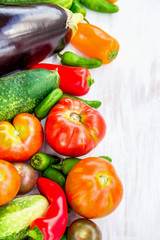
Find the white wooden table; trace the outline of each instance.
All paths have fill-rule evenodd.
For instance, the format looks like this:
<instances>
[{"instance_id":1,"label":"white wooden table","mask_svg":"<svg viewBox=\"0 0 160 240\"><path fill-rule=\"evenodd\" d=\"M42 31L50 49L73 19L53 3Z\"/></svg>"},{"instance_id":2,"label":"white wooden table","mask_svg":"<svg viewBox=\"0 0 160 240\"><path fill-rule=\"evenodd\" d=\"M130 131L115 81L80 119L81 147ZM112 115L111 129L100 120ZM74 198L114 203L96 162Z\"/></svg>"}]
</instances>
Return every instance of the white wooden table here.
<instances>
[{"instance_id":1,"label":"white wooden table","mask_svg":"<svg viewBox=\"0 0 160 240\"><path fill-rule=\"evenodd\" d=\"M82 98L91 100L96 99L102 101L103 103L99 110L103 115L106 121L108 129L104 139L97 148L84 157L91 156L107 155L111 157L114 165L124 185L124 196L120 205L113 213L106 217L95 221L99 226L103 235L103 240L160 240L160 173L160 0L119 0L117 4L121 10L117 13L112 15L99 13L87 10L87 18L91 23L100 27L118 40L120 44L120 51L118 57L112 63L90 71L95 81L91 88L89 93ZM71 50L83 56L81 53L70 44L64 51ZM54 57L44 61L46 62L59 63L59 59ZM49 153L54 153L45 143L42 150ZM74 214L71 219L74 219Z\"/></svg>"}]
</instances>

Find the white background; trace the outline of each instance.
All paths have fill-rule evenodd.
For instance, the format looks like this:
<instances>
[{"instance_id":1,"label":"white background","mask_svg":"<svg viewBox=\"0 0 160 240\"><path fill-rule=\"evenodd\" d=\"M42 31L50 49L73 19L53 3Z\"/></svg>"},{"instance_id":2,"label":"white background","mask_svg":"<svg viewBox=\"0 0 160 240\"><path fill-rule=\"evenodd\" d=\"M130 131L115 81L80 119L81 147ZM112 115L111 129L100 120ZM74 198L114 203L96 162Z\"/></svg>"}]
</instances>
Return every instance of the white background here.
<instances>
[{"instance_id":1,"label":"white background","mask_svg":"<svg viewBox=\"0 0 160 240\"><path fill-rule=\"evenodd\" d=\"M120 51L118 57L110 64L101 66L100 68L90 70L91 74L95 81L91 88L89 93L82 98L91 100L96 99L102 101L103 103L99 110L103 115L107 124L107 132L104 139L97 148L84 157L91 156L107 155L112 158L116 170L124 185L124 194L123 199L120 205L113 213L106 217L95 221L99 226L103 235L103 240L160 240L160 145L160 0L119 0L117 4L121 10L117 13L113 14L103 14L87 10L87 19L93 24L101 28L117 39L120 44ZM65 50L70 50L82 56L85 56L70 44ZM44 62L59 63L59 58L53 57ZM45 143L42 149L45 152L54 153ZM72 220L75 216L72 213Z\"/></svg>"}]
</instances>

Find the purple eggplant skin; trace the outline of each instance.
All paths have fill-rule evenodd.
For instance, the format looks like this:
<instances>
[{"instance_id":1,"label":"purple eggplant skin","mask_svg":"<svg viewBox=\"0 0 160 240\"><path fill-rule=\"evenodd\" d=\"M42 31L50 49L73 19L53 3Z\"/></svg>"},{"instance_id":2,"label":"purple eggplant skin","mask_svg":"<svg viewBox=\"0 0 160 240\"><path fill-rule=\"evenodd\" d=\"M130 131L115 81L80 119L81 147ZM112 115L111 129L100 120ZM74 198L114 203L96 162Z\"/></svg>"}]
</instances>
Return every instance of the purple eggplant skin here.
<instances>
[{"instance_id":1,"label":"purple eggplant skin","mask_svg":"<svg viewBox=\"0 0 160 240\"><path fill-rule=\"evenodd\" d=\"M52 4L42 3L37 4L17 5L0 5L0 76L6 75L6 74L16 70L17 71L29 68L41 61L57 52L62 50L69 42L72 36L72 29L67 26L68 15L66 11L62 8L56 5Z\"/></svg>"}]
</instances>

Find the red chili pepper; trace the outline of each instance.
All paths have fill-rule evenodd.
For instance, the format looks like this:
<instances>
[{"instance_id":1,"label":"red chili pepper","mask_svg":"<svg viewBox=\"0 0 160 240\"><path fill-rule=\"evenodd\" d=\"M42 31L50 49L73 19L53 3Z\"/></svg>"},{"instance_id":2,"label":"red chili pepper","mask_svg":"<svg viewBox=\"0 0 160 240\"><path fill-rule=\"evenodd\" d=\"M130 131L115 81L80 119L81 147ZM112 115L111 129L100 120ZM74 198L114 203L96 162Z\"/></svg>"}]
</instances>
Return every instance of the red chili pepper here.
<instances>
[{"instance_id":1,"label":"red chili pepper","mask_svg":"<svg viewBox=\"0 0 160 240\"><path fill-rule=\"evenodd\" d=\"M65 93L70 94L76 96L81 96L87 94L90 88L90 87L94 82L94 81L91 77L89 70L83 67L71 67L60 65L46 64L40 63L42 64L38 64L32 67L32 69L39 68L43 68L49 70L53 70L58 69L58 72L60 76L60 83L59 88Z\"/></svg>"},{"instance_id":2,"label":"red chili pepper","mask_svg":"<svg viewBox=\"0 0 160 240\"><path fill-rule=\"evenodd\" d=\"M32 231L30 229L29 236L36 240L59 240L62 236L66 230L68 213L67 203L64 191L62 189L58 184L49 179L48 179L41 177L37 179L37 185L38 189L42 195L46 196L48 200L51 204L46 212L44 217L40 218L38 218L32 222L31 227Z\"/></svg>"}]
</instances>

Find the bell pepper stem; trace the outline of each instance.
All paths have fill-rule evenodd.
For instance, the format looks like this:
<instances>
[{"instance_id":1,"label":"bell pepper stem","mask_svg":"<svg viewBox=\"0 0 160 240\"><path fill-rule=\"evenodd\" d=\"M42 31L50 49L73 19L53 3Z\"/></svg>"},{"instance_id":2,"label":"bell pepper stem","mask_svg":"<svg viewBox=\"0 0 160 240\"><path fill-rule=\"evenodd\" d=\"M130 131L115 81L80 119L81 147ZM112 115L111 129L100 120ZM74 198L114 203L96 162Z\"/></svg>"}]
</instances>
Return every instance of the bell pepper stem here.
<instances>
[{"instance_id":1,"label":"bell pepper stem","mask_svg":"<svg viewBox=\"0 0 160 240\"><path fill-rule=\"evenodd\" d=\"M92 79L90 75L89 77L88 75L87 79L88 87L92 87L90 86L94 83L94 79Z\"/></svg>"},{"instance_id":2,"label":"bell pepper stem","mask_svg":"<svg viewBox=\"0 0 160 240\"><path fill-rule=\"evenodd\" d=\"M33 238L31 239L38 240L43 240L44 235L43 234L39 229L37 226L34 226L32 230L29 231L28 236L31 237Z\"/></svg>"},{"instance_id":3,"label":"bell pepper stem","mask_svg":"<svg viewBox=\"0 0 160 240\"><path fill-rule=\"evenodd\" d=\"M109 55L108 59L111 61L115 59L118 53L117 49L113 50L112 50Z\"/></svg>"}]
</instances>

